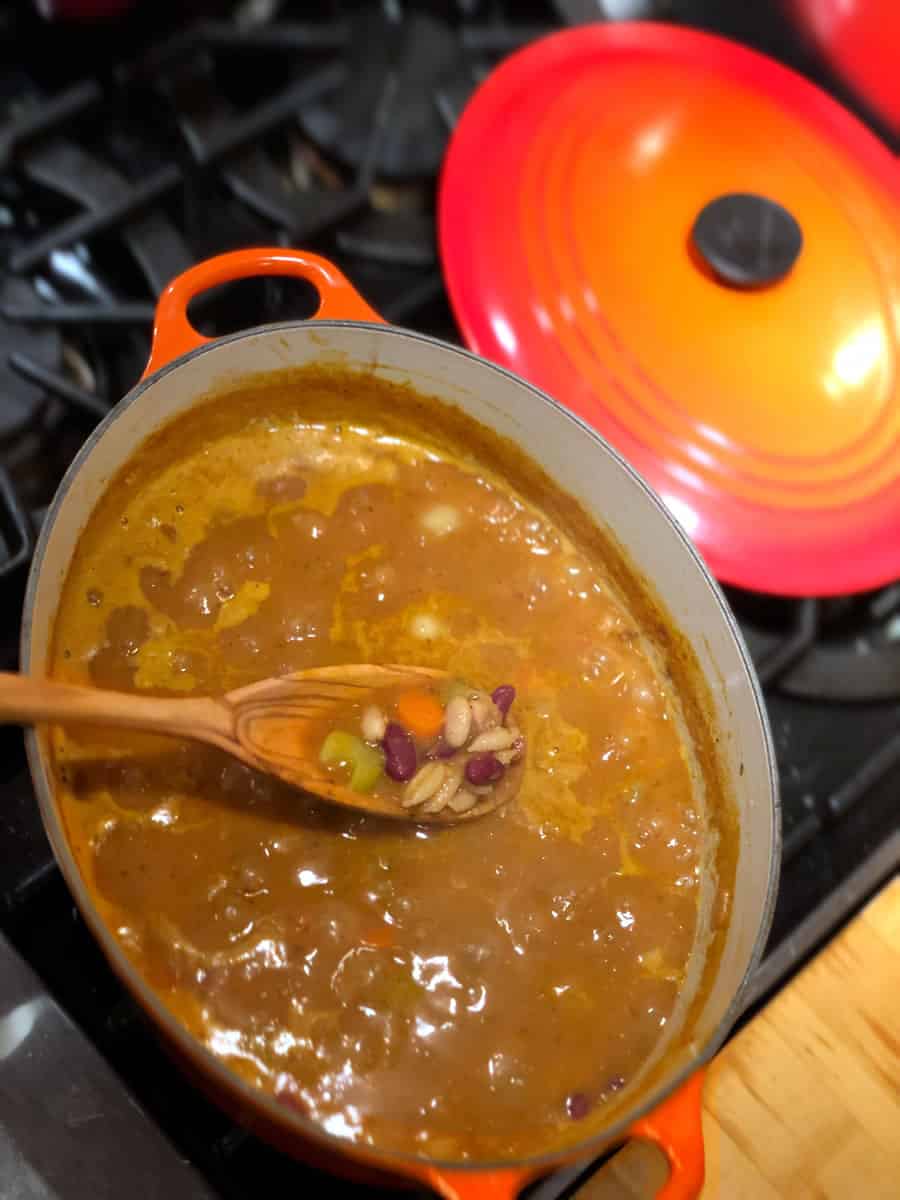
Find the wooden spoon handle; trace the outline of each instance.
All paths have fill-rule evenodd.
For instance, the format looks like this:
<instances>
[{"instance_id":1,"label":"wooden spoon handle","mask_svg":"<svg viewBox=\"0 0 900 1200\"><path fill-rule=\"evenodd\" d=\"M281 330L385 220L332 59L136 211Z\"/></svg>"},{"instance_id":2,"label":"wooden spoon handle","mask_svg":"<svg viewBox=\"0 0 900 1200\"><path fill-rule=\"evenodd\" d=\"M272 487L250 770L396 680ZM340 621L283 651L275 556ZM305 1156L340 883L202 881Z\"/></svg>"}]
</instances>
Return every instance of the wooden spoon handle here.
<instances>
[{"instance_id":1,"label":"wooden spoon handle","mask_svg":"<svg viewBox=\"0 0 900 1200\"><path fill-rule=\"evenodd\" d=\"M45 721L97 726L122 727L154 733L185 737L231 748L233 744L233 725L230 710L222 703L208 697L181 699L155 698L34 678L24 675L0 672L0 723L30 724Z\"/></svg>"}]
</instances>

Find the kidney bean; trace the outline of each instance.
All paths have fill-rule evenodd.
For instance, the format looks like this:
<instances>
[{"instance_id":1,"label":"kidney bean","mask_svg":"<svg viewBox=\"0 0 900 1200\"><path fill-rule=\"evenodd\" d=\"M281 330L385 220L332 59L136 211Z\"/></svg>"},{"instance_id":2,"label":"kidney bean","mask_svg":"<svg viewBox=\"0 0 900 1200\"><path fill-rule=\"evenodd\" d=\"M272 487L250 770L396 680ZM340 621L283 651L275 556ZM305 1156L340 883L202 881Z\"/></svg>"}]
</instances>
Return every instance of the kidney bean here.
<instances>
[{"instance_id":1,"label":"kidney bean","mask_svg":"<svg viewBox=\"0 0 900 1200\"><path fill-rule=\"evenodd\" d=\"M387 726L382 742L385 755L385 771L388 776L398 782L406 782L412 778L417 769L417 758L415 744L411 734L401 725L392 721Z\"/></svg>"},{"instance_id":2,"label":"kidney bean","mask_svg":"<svg viewBox=\"0 0 900 1200\"><path fill-rule=\"evenodd\" d=\"M569 1117L574 1120L580 1120L587 1116L591 1108L591 1102L586 1094L579 1092L574 1092L569 1095L566 1100L566 1110Z\"/></svg>"},{"instance_id":3,"label":"kidney bean","mask_svg":"<svg viewBox=\"0 0 900 1200\"><path fill-rule=\"evenodd\" d=\"M515 699L516 693L515 687L511 685L505 684L497 687L493 692L491 696L492 701L500 711L504 721L511 706Z\"/></svg>"},{"instance_id":4,"label":"kidney bean","mask_svg":"<svg viewBox=\"0 0 900 1200\"><path fill-rule=\"evenodd\" d=\"M505 768L492 752L484 752L473 756L467 763L465 771L466 781L475 786L484 786L497 780L503 775Z\"/></svg>"}]
</instances>

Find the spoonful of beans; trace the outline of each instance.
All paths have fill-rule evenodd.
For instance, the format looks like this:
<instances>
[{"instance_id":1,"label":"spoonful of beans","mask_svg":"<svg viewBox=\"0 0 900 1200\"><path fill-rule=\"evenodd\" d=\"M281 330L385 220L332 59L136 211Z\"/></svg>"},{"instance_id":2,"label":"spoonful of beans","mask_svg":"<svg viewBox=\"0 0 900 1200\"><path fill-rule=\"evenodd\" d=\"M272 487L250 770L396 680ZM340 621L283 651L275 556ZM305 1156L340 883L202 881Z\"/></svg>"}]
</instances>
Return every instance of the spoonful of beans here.
<instances>
[{"instance_id":1,"label":"spoonful of beans","mask_svg":"<svg viewBox=\"0 0 900 1200\"><path fill-rule=\"evenodd\" d=\"M335 805L374 815L422 823L452 823L484 816L506 802L517 792L524 766L525 742L514 716L515 689L509 684L486 691L432 669L390 665L362 664L324 667L263 680L219 697L155 698L0 672L0 722L30 724L41 722L129 729L184 738L213 745L258 771L265 772Z\"/></svg>"}]
</instances>

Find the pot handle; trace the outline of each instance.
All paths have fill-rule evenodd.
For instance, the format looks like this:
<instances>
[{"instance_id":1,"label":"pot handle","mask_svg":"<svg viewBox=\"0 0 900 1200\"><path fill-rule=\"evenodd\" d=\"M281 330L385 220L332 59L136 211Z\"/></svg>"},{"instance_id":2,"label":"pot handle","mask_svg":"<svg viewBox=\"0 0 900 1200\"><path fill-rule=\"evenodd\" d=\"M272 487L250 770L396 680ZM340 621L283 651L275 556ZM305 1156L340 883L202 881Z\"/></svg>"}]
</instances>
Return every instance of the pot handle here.
<instances>
[{"instance_id":1,"label":"pot handle","mask_svg":"<svg viewBox=\"0 0 900 1200\"><path fill-rule=\"evenodd\" d=\"M696 1200L700 1195L705 1176L705 1162L702 1120L702 1094L706 1071L701 1067L659 1105L631 1126L628 1136L654 1142L666 1156L669 1166L669 1178L654 1200Z\"/></svg>"},{"instance_id":2,"label":"pot handle","mask_svg":"<svg viewBox=\"0 0 900 1200\"><path fill-rule=\"evenodd\" d=\"M705 1176L702 1124L702 1091L706 1069L698 1069L671 1095L650 1113L639 1119L631 1127L627 1136L652 1141L664 1152L669 1164L669 1178L654 1200L698 1200ZM427 1168L421 1173L422 1181L444 1200L515 1200L522 1188L542 1173L533 1169L511 1169L491 1171L458 1171Z\"/></svg>"},{"instance_id":3,"label":"pot handle","mask_svg":"<svg viewBox=\"0 0 900 1200\"><path fill-rule=\"evenodd\" d=\"M187 314L188 305L194 297L211 288L240 279L268 275L284 275L304 279L316 288L321 302L313 318L351 320L383 323L382 318L367 304L342 273L328 260L310 252L281 248L251 248L226 253L198 263L172 280L162 293L156 307L151 353L144 374L145 378L174 359L213 340L202 335L192 326Z\"/></svg>"}]
</instances>

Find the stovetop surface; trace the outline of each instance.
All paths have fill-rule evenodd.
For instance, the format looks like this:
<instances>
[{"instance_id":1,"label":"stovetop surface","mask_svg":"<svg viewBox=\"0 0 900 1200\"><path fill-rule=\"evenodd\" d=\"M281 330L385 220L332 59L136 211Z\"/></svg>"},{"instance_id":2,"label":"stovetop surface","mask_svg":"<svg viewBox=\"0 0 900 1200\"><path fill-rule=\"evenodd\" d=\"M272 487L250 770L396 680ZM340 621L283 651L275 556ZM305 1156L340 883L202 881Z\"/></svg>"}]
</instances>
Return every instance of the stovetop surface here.
<instances>
[{"instance_id":1,"label":"stovetop surface","mask_svg":"<svg viewBox=\"0 0 900 1200\"><path fill-rule=\"evenodd\" d=\"M29 3L7 5L0 14L0 456L0 669L15 669L24 580L36 532L65 467L96 422L137 379L146 360L154 298L171 277L201 257L251 243L297 244L331 256L384 318L457 342L434 241L434 183L448 136L469 93L503 55L585 10L581 3L336 3L320 6L247 0L240 4L143 5L116 30L61 30L40 21ZM166 1196L249 1198L259 1184L364 1194L352 1185L335 1185L260 1144L206 1103L163 1056L77 915L42 832L18 731L0 728L0 829L0 977L0 1197L120 1197L128 1179L166 1180ZM733 591L728 593L763 681L781 774L785 842L781 887L768 953L750 996L750 1012L847 919L900 862L900 582L871 595L793 602ZM644 13L729 33L824 81L821 73L792 40L774 5L645 1ZM247 323L305 317L313 310L309 290L292 280L249 280L198 301L192 313L203 333L223 333ZM541 1197L562 1196L574 1176L569 1171L539 1186ZM85 1087L53 1092L53 1063ZM34 1129L49 1121L66 1135L35 1138Z\"/></svg>"}]
</instances>

